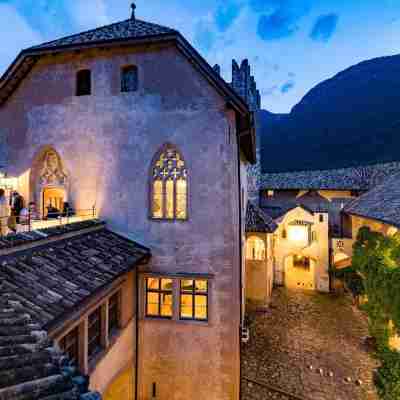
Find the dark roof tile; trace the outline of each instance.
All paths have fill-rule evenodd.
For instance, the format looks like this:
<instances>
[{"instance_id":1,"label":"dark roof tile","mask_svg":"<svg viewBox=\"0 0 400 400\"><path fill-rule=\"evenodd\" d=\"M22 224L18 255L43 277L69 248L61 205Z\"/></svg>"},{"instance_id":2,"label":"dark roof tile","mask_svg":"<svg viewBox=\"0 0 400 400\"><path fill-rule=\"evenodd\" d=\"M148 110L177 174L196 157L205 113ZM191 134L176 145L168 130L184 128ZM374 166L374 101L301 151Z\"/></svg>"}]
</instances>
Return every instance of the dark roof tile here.
<instances>
[{"instance_id":1,"label":"dark roof tile","mask_svg":"<svg viewBox=\"0 0 400 400\"><path fill-rule=\"evenodd\" d=\"M123 21L104 26L84 32L65 37L49 42L44 43L30 48L29 50L45 49L76 45L92 44L101 42L133 39L177 33L176 31L170 28L136 19L130 19Z\"/></svg>"},{"instance_id":2,"label":"dark roof tile","mask_svg":"<svg viewBox=\"0 0 400 400\"><path fill-rule=\"evenodd\" d=\"M376 220L398 227L400 227L400 174L396 174L386 179L383 183L382 183L348 204L344 209L346 213L357 215Z\"/></svg>"},{"instance_id":3,"label":"dark roof tile","mask_svg":"<svg viewBox=\"0 0 400 400\"><path fill-rule=\"evenodd\" d=\"M276 230L278 226L271 217L266 214L258 207L254 204L249 201L247 205L246 218L246 232L272 233Z\"/></svg>"}]
</instances>

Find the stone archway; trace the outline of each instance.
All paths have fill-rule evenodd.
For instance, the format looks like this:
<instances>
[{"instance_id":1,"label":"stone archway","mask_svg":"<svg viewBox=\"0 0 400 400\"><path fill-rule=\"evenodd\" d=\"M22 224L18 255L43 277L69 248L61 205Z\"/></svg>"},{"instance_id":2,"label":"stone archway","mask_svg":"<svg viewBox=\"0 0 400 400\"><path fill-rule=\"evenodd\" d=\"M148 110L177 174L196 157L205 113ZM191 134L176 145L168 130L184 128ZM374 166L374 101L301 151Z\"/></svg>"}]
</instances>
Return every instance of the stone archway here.
<instances>
[{"instance_id":1,"label":"stone archway","mask_svg":"<svg viewBox=\"0 0 400 400\"><path fill-rule=\"evenodd\" d=\"M284 265L285 277L284 281L286 287L293 289L314 290L316 289L316 281L315 276L316 260L313 258L306 255L298 254L291 254L286 256L284 260Z\"/></svg>"},{"instance_id":2,"label":"stone archway","mask_svg":"<svg viewBox=\"0 0 400 400\"><path fill-rule=\"evenodd\" d=\"M47 207L50 206L54 207L62 211L63 203L68 201L68 175L64 168L61 158L57 151L53 147L47 146L37 155L32 165L31 182L31 197L36 204L37 210L41 216L46 217L47 215Z\"/></svg>"}]
</instances>

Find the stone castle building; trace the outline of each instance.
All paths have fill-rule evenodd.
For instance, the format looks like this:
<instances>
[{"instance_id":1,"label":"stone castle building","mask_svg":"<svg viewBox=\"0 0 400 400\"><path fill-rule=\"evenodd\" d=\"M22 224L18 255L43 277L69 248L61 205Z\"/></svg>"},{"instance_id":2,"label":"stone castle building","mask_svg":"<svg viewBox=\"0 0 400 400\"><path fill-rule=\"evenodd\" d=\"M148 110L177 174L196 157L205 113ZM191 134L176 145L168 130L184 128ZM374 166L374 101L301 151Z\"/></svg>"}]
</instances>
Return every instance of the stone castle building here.
<instances>
[{"instance_id":1,"label":"stone castle building","mask_svg":"<svg viewBox=\"0 0 400 400\"><path fill-rule=\"evenodd\" d=\"M7 266L0 271L0 277L8 288L17 288L17 305L29 315L40 331L68 356L75 368L74 376L89 375L89 390L98 392L106 399L180 399L185 398L238 399L240 388L240 340L244 240L247 191L247 167L256 161L254 122L251 111L244 99L217 74L177 30L138 20L134 12L128 20L23 50L4 75L0 84L0 116L5 170L26 203L33 202L40 216L50 221L52 213L59 212L67 205L76 218L91 213L100 220L44 229L37 233L21 232L12 246L5 244L0 256ZM54 370L29 371L1 385L8 398L22 399L14 387L37 390L38 397L67 390L50 379L63 373L58 363ZM243 90L253 94L254 82L244 77L235 78L233 86L244 84ZM30 350L30 357L36 357L36 352L46 352L41 344ZM17 274L26 274L26 291ZM18 351L10 342L10 352ZM242 73L249 67L243 62ZM69 387L78 395L72 383Z\"/></svg>"},{"instance_id":2,"label":"stone castle building","mask_svg":"<svg viewBox=\"0 0 400 400\"><path fill-rule=\"evenodd\" d=\"M324 171L265 173L262 167L269 152L262 144L265 124L259 91L247 60L232 63L232 83L221 78L219 65L211 67L178 31L137 19L134 8L130 19L23 50L0 80L0 154L3 167L0 184L8 193L16 189L35 210L35 219L19 223L17 233L0 238L0 370L0 399L102 399L173 400L196 398L236 400L240 398L240 344L248 339L244 318L248 309L267 308L274 285L327 292L331 289L329 267L348 265L351 260L351 245L360 226L370 224L391 235L399 225L391 205L396 203L397 189L389 203L381 193L398 186L395 164ZM0 218L2 226L9 221Z\"/></svg>"}]
</instances>

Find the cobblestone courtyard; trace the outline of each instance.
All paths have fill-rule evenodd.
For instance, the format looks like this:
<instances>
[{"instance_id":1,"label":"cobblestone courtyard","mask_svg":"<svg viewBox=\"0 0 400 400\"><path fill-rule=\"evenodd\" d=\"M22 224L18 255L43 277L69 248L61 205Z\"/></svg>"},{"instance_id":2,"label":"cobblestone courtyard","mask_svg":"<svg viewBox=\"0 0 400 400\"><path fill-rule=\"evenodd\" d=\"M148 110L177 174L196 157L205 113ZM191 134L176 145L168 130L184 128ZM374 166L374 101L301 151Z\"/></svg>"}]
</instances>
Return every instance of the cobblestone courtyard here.
<instances>
[{"instance_id":1,"label":"cobblestone courtyard","mask_svg":"<svg viewBox=\"0 0 400 400\"><path fill-rule=\"evenodd\" d=\"M242 400L292 400L297 398L311 400L376 400L377 397L372 380L373 370L378 366L364 345L363 338L368 335L366 319L360 311L352 305L348 298L310 292L290 291L278 287L274 292L270 310L264 313L253 313L250 318L250 341L242 346ZM291 397L269 389L270 387L295 395Z\"/></svg>"}]
</instances>

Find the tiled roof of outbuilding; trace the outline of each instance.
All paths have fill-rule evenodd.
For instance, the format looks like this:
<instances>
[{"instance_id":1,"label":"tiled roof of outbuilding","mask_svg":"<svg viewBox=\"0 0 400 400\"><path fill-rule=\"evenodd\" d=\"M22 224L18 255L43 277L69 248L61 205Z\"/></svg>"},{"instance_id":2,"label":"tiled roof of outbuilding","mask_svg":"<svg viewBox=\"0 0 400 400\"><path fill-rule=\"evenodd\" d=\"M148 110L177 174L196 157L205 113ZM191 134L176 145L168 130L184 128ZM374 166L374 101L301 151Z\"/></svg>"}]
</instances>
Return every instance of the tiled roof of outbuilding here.
<instances>
[{"instance_id":1,"label":"tiled roof of outbuilding","mask_svg":"<svg viewBox=\"0 0 400 400\"><path fill-rule=\"evenodd\" d=\"M31 50L55 48L66 46L77 45L122 40L133 39L177 33L177 31L170 28L136 19L130 19L126 20L83 32L45 43L30 48Z\"/></svg>"},{"instance_id":2,"label":"tiled roof of outbuilding","mask_svg":"<svg viewBox=\"0 0 400 400\"><path fill-rule=\"evenodd\" d=\"M378 185L369 191L353 201L345 207L344 211L350 214L357 215L376 220L398 227L400 227L400 174L395 174L385 180L382 184Z\"/></svg>"},{"instance_id":3,"label":"tiled roof of outbuilding","mask_svg":"<svg viewBox=\"0 0 400 400\"><path fill-rule=\"evenodd\" d=\"M149 250L108 230L104 226L96 230L43 245L38 242L38 246L24 251L1 257L0 278L2 277L4 287L14 292L23 305L27 307L41 327L47 327L58 319L63 318L78 305L131 269L138 263L146 259L150 256Z\"/></svg>"},{"instance_id":4,"label":"tiled roof of outbuilding","mask_svg":"<svg viewBox=\"0 0 400 400\"><path fill-rule=\"evenodd\" d=\"M367 190L383 181L386 177L391 175L400 171L400 162L393 162L360 167L355 167L325 170L317 170L277 173L269 173L261 175L261 188L265 189L288 190L286 189L323 190Z\"/></svg>"},{"instance_id":5,"label":"tiled roof of outbuilding","mask_svg":"<svg viewBox=\"0 0 400 400\"><path fill-rule=\"evenodd\" d=\"M40 236L29 240L23 240L17 248L14 241L12 246L0 248L0 400L49 400L70 399L93 400L101 399L98 394L87 393L87 382L82 376L76 376L76 371L62 354L53 347L47 336L50 326L63 321L96 294L138 264L147 260L150 254L148 249L110 231L99 221L73 224L66 227L51 228L31 234Z\"/></svg>"},{"instance_id":6,"label":"tiled roof of outbuilding","mask_svg":"<svg viewBox=\"0 0 400 400\"><path fill-rule=\"evenodd\" d=\"M87 379L77 375L76 370L70 364L68 360L53 346L46 333L29 313L26 307L22 306L17 296L0 281L0 400L34 400L39 399L48 400L57 399L84 400L88 398L95 400L102 398L98 393L91 393L89 398L86 394L87 390Z\"/></svg>"},{"instance_id":7,"label":"tiled roof of outbuilding","mask_svg":"<svg viewBox=\"0 0 400 400\"><path fill-rule=\"evenodd\" d=\"M257 206L249 201L247 205L246 218L246 232L272 233L276 230L278 226L275 222L270 216L266 214Z\"/></svg>"}]
</instances>

